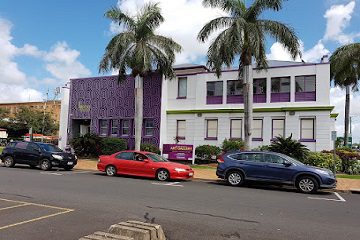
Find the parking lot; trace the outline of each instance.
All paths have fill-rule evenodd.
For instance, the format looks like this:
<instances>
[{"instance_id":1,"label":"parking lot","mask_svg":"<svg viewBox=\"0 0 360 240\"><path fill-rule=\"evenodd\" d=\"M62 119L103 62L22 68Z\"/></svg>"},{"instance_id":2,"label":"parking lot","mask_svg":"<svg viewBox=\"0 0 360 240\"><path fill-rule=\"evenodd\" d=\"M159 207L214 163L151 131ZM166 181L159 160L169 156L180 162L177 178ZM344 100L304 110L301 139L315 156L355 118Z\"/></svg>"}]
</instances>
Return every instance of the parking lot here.
<instances>
[{"instance_id":1,"label":"parking lot","mask_svg":"<svg viewBox=\"0 0 360 240\"><path fill-rule=\"evenodd\" d=\"M111 224L126 220L136 220L160 223L163 227L169 239L309 239L358 239L360 235L359 221L360 209L360 195L344 193L323 192L313 195L301 194L292 189L260 185L254 185L238 188L230 187L218 182L181 181L163 183L150 179L123 177L108 177L96 172L88 171L54 171L45 172L24 167L18 167L11 169L0 167L0 239L77 239L94 231L107 229Z\"/></svg>"}]
</instances>

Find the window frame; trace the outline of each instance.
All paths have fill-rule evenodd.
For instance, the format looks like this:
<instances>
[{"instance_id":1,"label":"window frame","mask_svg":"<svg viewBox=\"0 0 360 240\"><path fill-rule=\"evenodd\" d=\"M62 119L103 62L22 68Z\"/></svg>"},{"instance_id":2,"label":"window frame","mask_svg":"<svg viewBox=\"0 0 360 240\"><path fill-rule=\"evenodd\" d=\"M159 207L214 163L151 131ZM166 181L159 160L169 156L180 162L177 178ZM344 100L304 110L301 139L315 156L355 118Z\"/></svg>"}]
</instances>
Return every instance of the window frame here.
<instances>
[{"instance_id":1,"label":"window frame","mask_svg":"<svg viewBox=\"0 0 360 240\"><path fill-rule=\"evenodd\" d=\"M130 136L131 134L131 120L129 119L122 119L121 122L120 136ZM125 128L124 126L124 122L128 122L128 126ZM124 134L124 129L127 129L128 131L128 133L126 134Z\"/></svg>"},{"instance_id":2,"label":"window frame","mask_svg":"<svg viewBox=\"0 0 360 240\"><path fill-rule=\"evenodd\" d=\"M272 77L271 80L271 93L290 93L291 91L291 77L289 76L283 76L279 77ZM289 84L289 91L281 91L281 84L283 79L287 79ZM273 89L273 80L276 80L274 79L279 79L280 81L279 92L274 92Z\"/></svg>"},{"instance_id":3,"label":"window frame","mask_svg":"<svg viewBox=\"0 0 360 240\"><path fill-rule=\"evenodd\" d=\"M205 140L217 140L218 138L218 119L206 119L206 135ZM216 121L216 137L209 137L209 121Z\"/></svg>"},{"instance_id":4,"label":"window frame","mask_svg":"<svg viewBox=\"0 0 360 240\"><path fill-rule=\"evenodd\" d=\"M267 78L254 78L253 81L253 95L261 95L266 94L267 88ZM261 81L264 81L265 83L265 87L263 92L261 93L257 93L255 90L256 85L258 87L261 85L259 84L255 84L255 82L257 83Z\"/></svg>"},{"instance_id":5,"label":"window frame","mask_svg":"<svg viewBox=\"0 0 360 240\"><path fill-rule=\"evenodd\" d=\"M99 119L99 136L100 136L104 137L109 136L109 120L107 119ZM106 124L106 127L105 126L103 127L102 127L101 123L103 122L107 123ZM103 135L102 130L106 128L106 134L105 132Z\"/></svg>"},{"instance_id":6,"label":"window frame","mask_svg":"<svg viewBox=\"0 0 360 240\"><path fill-rule=\"evenodd\" d=\"M223 95L223 81L207 81L206 84L206 92L207 90L206 96L209 97L222 97ZM208 92L208 84L213 84L215 85L214 90L214 95L209 95ZM221 87L222 86L221 88L222 92L221 90L221 95L215 95L216 89L216 85L217 83L221 83Z\"/></svg>"},{"instance_id":7,"label":"window frame","mask_svg":"<svg viewBox=\"0 0 360 240\"><path fill-rule=\"evenodd\" d=\"M154 119L144 119L143 132L143 136L146 137L153 137L155 134L155 124ZM149 122L152 122L153 124L153 126L152 127L148 127L145 125ZM147 130L150 129L152 130L152 134L150 135L147 134Z\"/></svg>"},{"instance_id":8,"label":"window frame","mask_svg":"<svg viewBox=\"0 0 360 240\"><path fill-rule=\"evenodd\" d=\"M263 134L264 128L263 130L264 123L262 122L264 122L262 118L257 118L253 119L253 122L256 121L261 121L261 135L260 139L259 137L252 137L252 141L263 141ZM252 132L254 132L254 124L252 124Z\"/></svg>"},{"instance_id":9,"label":"window frame","mask_svg":"<svg viewBox=\"0 0 360 240\"><path fill-rule=\"evenodd\" d=\"M229 96L243 96L243 88L242 84L243 85L241 80L226 80L226 95ZM241 93L239 94L229 94L229 85L230 83L234 83L235 85L235 93L236 91L236 83L239 82L241 86Z\"/></svg>"},{"instance_id":10,"label":"window frame","mask_svg":"<svg viewBox=\"0 0 360 240\"><path fill-rule=\"evenodd\" d=\"M176 125L176 138L180 140L185 140L186 136L186 120L177 120ZM185 126L184 131L184 136L180 136L179 133L179 122L184 122Z\"/></svg>"},{"instance_id":11,"label":"window frame","mask_svg":"<svg viewBox=\"0 0 360 240\"><path fill-rule=\"evenodd\" d=\"M110 122L111 127L110 128L110 135L113 136L118 136L119 134L119 120L117 119L111 119ZM117 124L116 129L116 133L113 133L114 126L114 122L118 123Z\"/></svg>"},{"instance_id":12,"label":"window frame","mask_svg":"<svg viewBox=\"0 0 360 240\"><path fill-rule=\"evenodd\" d=\"M299 76L295 76L295 93L301 93L312 92L316 92L316 75L297 75ZM314 91L306 91L307 80L305 80L309 77L314 77ZM297 81L297 78L301 78L300 77L304 78L301 80L304 81L304 90L302 91L297 91L296 85Z\"/></svg>"},{"instance_id":13,"label":"window frame","mask_svg":"<svg viewBox=\"0 0 360 240\"><path fill-rule=\"evenodd\" d=\"M283 134L280 136L284 137L285 135L285 119L283 118L273 118L272 121L272 128L271 128L272 130L271 135L271 139L274 139L278 136L274 136L274 121L283 121Z\"/></svg>"},{"instance_id":14,"label":"window frame","mask_svg":"<svg viewBox=\"0 0 360 240\"><path fill-rule=\"evenodd\" d=\"M303 142L316 142L315 135L315 120L317 119L309 117L303 117L305 118L300 118L300 141ZM311 120L313 124L312 125L312 136L313 134L312 138L303 138L303 120ZM307 128L306 130L308 130Z\"/></svg>"},{"instance_id":15,"label":"window frame","mask_svg":"<svg viewBox=\"0 0 360 240\"><path fill-rule=\"evenodd\" d=\"M177 95L177 99L186 99L187 97L187 82L188 78L186 77L178 77L178 88ZM181 96L180 93L180 83L181 81L179 80L185 81L185 96Z\"/></svg>"},{"instance_id":16,"label":"window frame","mask_svg":"<svg viewBox=\"0 0 360 240\"><path fill-rule=\"evenodd\" d=\"M237 140L242 140L243 120L242 118L233 118L231 119L230 120L230 139ZM236 137L233 136L233 131L232 133L233 127L233 121L241 121L240 128L240 138Z\"/></svg>"}]
</instances>

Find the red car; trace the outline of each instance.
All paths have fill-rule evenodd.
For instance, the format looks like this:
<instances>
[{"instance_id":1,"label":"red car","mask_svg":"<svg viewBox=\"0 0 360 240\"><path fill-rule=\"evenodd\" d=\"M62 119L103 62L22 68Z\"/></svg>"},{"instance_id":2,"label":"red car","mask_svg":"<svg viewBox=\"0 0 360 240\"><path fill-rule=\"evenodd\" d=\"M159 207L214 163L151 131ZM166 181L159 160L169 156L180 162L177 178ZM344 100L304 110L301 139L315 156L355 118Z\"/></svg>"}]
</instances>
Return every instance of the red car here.
<instances>
[{"instance_id":1,"label":"red car","mask_svg":"<svg viewBox=\"0 0 360 240\"><path fill-rule=\"evenodd\" d=\"M172 179L188 179L194 176L194 172L189 166L182 164L171 162L161 156L154 153L141 151L123 151L110 155L104 155L100 156L98 162L97 166L98 170L104 172L109 176L114 176L118 174L129 175L154 178L154 177L160 181L164 181Z\"/></svg>"}]
</instances>

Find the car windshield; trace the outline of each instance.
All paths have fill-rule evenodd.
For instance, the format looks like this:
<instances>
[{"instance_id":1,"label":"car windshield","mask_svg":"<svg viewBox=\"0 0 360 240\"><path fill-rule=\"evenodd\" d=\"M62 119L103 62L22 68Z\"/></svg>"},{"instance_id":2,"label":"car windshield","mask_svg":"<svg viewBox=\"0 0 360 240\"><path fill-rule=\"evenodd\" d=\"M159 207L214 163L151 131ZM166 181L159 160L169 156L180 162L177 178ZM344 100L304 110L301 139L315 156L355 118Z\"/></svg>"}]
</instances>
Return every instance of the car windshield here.
<instances>
[{"instance_id":1,"label":"car windshield","mask_svg":"<svg viewBox=\"0 0 360 240\"><path fill-rule=\"evenodd\" d=\"M40 144L41 148L46 151L49 152L62 152L62 150L56 146L51 144Z\"/></svg>"},{"instance_id":2,"label":"car windshield","mask_svg":"<svg viewBox=\"0 0 360 240\"><path fill-rule=\"evenodd\" d=\"M293 163L295 163L297 165L305 165L305 164L299 161L284 154L278 153L278 155Z\"/></svg>"},{"instance_id":3,"label":"car windshield","mask_svg":"<svg viewBox=\"0 0 360 240\"><path fill-rule=\"evenodd\" d=\"M147 154L147 155L152 161L157 162L167 162L169 161L165 158L159 155L151 153Z\"/></svg>"}]
</instances>

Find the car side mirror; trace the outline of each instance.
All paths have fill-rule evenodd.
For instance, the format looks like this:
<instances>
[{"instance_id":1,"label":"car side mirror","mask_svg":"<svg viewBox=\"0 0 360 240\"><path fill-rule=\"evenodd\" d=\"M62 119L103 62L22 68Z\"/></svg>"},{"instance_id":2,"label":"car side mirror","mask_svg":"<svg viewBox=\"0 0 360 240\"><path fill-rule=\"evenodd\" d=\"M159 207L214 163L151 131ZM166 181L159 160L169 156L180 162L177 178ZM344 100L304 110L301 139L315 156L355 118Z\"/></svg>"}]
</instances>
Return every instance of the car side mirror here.
<instances>
[{"instance_id":1,"label":"car side mirror","mask_svg":"<svg viewBox=\"0 0 360 240\"><path fill-rule=\"evenodd\" d=\"M149 160L147 159L142 160L145 162L143 163L149 163Z\"/></svg>"},{"instance_id":2,"label":"car side mirror","mask_svg":"<svg viewBox=\"0 0 360 240\"><path fill-rule=\"evenodd\" d=\"M292 165L292 163L288 161L286 161L282 164L286 167L288 167Z\"/></svg>"}]
</instances>

